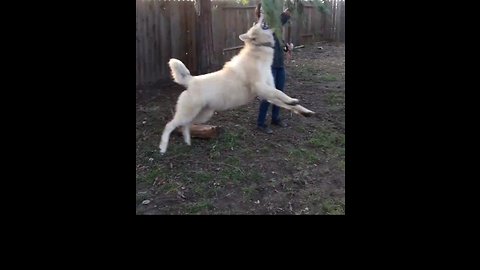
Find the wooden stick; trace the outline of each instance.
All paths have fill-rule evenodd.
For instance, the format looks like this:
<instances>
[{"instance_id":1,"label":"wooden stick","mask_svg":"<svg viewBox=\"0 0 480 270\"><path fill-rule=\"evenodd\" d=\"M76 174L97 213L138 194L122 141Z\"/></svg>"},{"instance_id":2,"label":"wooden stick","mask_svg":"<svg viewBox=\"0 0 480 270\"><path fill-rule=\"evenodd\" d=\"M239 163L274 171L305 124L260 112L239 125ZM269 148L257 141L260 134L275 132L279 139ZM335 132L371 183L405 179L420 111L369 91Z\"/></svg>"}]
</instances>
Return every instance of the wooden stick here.
<instances>
[{"instance_id":1,"label":"wooden stick","mask_svg":"<svg viewBox=\"0 0 480 270\"><path fill-rule=\"evenodd\" d=\"M233 47L223 49L223 52L229 51L236 50L240 49L244 47L243 45L239 46Z\"/></svg>"}]
</instances>

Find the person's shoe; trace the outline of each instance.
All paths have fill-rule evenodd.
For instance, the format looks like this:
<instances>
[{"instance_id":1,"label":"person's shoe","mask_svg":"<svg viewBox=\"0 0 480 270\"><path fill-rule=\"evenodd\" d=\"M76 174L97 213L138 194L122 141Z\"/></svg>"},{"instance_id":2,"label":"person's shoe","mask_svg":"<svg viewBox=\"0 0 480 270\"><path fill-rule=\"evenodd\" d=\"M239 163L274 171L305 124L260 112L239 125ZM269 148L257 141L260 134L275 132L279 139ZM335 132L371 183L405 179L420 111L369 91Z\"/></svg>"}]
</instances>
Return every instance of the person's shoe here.
<instances>
[{"instance_id":1,"label":"person's shoe","mask_svg":"<svg viewBox=\"0 0 480 270\"><path fill-rule=\"evenodd\" d=\"M257 129L264 133L268 134L272 134L274 132L267 126L257 126Z\"/></svg>"},{"instance_id":2,"label":"person's shoe","mask_svg":"<svg viewBox=\"0 0 480 270\"><path fill-rule=\"evenodd\" d=\"M280 120L281 121L272 121L272 125L275 125L281 127L288 127L288 125L284 122Z\"/></svg>"}]
</instances>

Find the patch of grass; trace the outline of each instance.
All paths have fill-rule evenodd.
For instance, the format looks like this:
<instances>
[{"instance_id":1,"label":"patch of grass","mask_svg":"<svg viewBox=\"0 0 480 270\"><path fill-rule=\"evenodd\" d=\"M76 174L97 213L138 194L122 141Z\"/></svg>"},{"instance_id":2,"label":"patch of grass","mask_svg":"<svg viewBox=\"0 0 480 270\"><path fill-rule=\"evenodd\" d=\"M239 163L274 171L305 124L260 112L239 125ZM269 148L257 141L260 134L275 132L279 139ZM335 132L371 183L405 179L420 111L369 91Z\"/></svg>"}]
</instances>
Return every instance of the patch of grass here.
<instances>
[{"instance_id":1,"label":"patch of grass","mask_svg":"<svg viewBox=\"0 0 480 270\"><path fill-rule=\"evenodd\" d=\"M326 99L327 103L330 107L341 108L343 109L345 106L345 96L344 92L338 91L332 91L328 93L327 92Z\"/></svg>"},{"instance_id":2,"label":"patch of grass","mask_svg":"<svg viewBox=\"0 0 480 270\"><path fill-rule=\"evenodd\" d=\"M242 189L243 198L246 199L254 199L258 194L258 192L255 186L253 185L251 186L247 186L242 188L241 191Z\"/></svg>"},{"instance_id":3,"label":"patch of grass","mask_svg":"<svg viewBox=\"0 0 480 270\"><path fill-rule=\"evenodd\" d=\"M259 153L264 154L270 154L272 151L272 149L270 145L266 145L262 146L259 150L258 148L259 152Z\"/></svg>"},{"instance_id":4,"label":"patch of grass","mask_svg":"<svg viewBox=\"0 0 480 270\"><path fill-rule=\"evenodd\" d=\"M300 65L296 67L295 68L293 72L295 77L296 77L302 80L307 80L319 83L324 82L330 82L337 81L339 80L337 76L333 75L334 74L325 73L317 67L313 65L304 64L306 65Z\"/></svg>"},{"instance_id":5,"label":"patch of grass","mask_svg":"<svg viewBox=\"0 0 480 270\"><path fill-rule=\"evenodd\" d=\"M305 150L300 148L293 148L288 151L288 157L294 159L302 159L304 155Z\"/></svg>"},{"instance_id":6,"label":"patch of grass","mask_svg":"<svg viewBox=\"0 0 480 270\"><path fill-rule=\"evenodd\" d=\"M345 171L345 159L344 161L343 159L339 161L337 165L340 170Z\"/></svg>"},{"instance_id":7,"label":"patch of grass","mask_svg":"<svg viewBox=\"0 0 480 270\"><path fill-rule=\"evenodd\" d=\"M345 215L345 198L322 198L322 196L316 192L311 192L307 195L307 199L306 204L307 202L308 207L312 212L313 214L332 215Z\"/></svg>"},{"instance_id":8,"label":"patch of grass","mask_svg":"<svg viewBox=\"0 0 480 270\"><path fill-rule=\"evenodd\" d=\"M222 156L222 152L227 151L231 151L239 148L239 143L240 139L242 136L242 132L238 133L226 132L224 134L220 135L220 137L215 140L209 152L209 157L212 159L216 159L221 157Z\"/></svg>"},{"instance_id":9,"label":"patch of grass","mask_svg":"<svg viewBox=\"0 0 480 270\"><path fill-rule=\"evenodd\" d=\"M214 178L213 174L207 171L197 171L193 177L194 178L193 181L202 182L202 183L209 182Z\"/></svg>"},{"instance_id":10,"label":"patch of grass","mask_svg":"<svg viewBox=\"0 0 480 270\"><path fill-rule=\"evenodd\" d=\"M335 76L330 74L325 74L321 76L320 75L320 80L322 81L329 82L333 81L337 81L339 79Z\"/></svg>"},{"instance_id":11,"label":"patch of grass","mask_svg":"<svg viewBox=\"0 0 480 270\"><path fill-rule=\"evenodd\" d=\"M315 152L311 150L304 148L296 148L289 150L288 155L288 156L291 160L295 162L302 163L306 162L310 164L311 164L315 163L319 161L319 158Z\"/></svg>"},{"instance_id":12,"label":"patch of grass","mask_svg":"<svg viewBox=\"0 0 480 270\"><path fill-rule=\"evenodd\" d=\"M222 164L222 168L219 174L219 180L224 183L228 182L232 182L237 183L251 176L250 175L250 174L243 169L241 167L241 161L238 157L234 156L229 156L224 159L224 162L220 163L221 166Z\"/></svg>"},{"instance_id":13,"label":"patch of grass","mask_svg":"<svg viewBox=\"0 0 480 270\"><path fill-rule=\"evenodd\" d=\"M255 149L251 147L246 147L244 148L240 148L239 152L239 156L241 156L245 159L253 159L253 157L255 154Z\"/></svg>"},{"instance_id":14,"label":"patch of grass","mask_svg":"<svg viewBox=\"0 0 480 270\"><path fill-rule=\"evenodd\" d=\"M167 153L170 157L178 159L186 158L190 156L191 155L192 147L184 143L183 138L180 138L182 139L178 141L173 143L174 142L169 143ZM161 155L160 154L159 150L155 152L157 155Z\"/></svg>"},{"instance_id":15,"label":"patch of grass","mask_svg":"<svg viewBox=\"0 0 480 270\"><path fill-rule=\"evenodd\" d=\"M308 133L308 129L303 125L299 125L295 127L295 130L299 132L300 133Z\"/></svg>"},{"instance_id":16,"label":"patch of grass","mask_svg":"<svg viewBox=\"0 0 480 270\"><path fill-rule=\"evenodd\" d=\"M168 175L166 171L161 167L157 167L157 168L152 169L146 173L143 177L139 177L138 180L145 182L149 184L153 184L155 180L155 179L160 178L165 179L167 176Z\"/></svg>"},{"instance_id":17,"label":"patch of grass","mask_svg":"<svg viewBox=\"0 0 480 270\"><path fill-rule=\"evenodd\" d=\"M195 197L206 198L210 198L216 196L217 189L213 186L214 180L215 182L215 177L214 173L207 171L198 171L194 172L186 172L185 177L189 178L187 186L189 190L195 193Z\"/></svg>"},{"instance_id":18,"label":"patch of grass","mask_svg":"<svg viewBox=\"0 0 480 270\"><path fill-rule=\"evenodd\" d=\"M220 151L220 147L218 147L218 141L216 141L212 146L209 151L209 155L210 159L216 159L220 157L221 155Z\"/></svg>"},{"instance_id":19,"label":"patch of grass","mask_svg":"<svg viewBox=\"0 0 480 270\"><path fill-rule=\"evenodd\" d=\"M212 182L213 183L208 182L210 183L196 183L194 184L190 187L197 197L206 199L207 198L211 198L216 196L217 190L212 184L214 183Z\"/></svg>"},{"instance_id":20,"label":"patch of grass","mask_svg":"<svg viewBox=\"0 0 480 270\"><path fill-rule=\"evenodd\" d=\"M149 158L157 158L157 160L160 153L158 146L157 147L153 147L151 144L143 142L138 142L137 140L137 147L136 151L137 153L137 157L142 158L144 162L147 162Z\"/></svg>"},{"instance_id":21,"label":"patch of grass","mask_svg":"<svg viewBox=\"0 0 480 270\"><path fill-rule=\"evenodd\" d=\"M178 187L179 189L181 185L177 183L168 183L168 182L161 185L160 189L164 194L168 194L175 191L178 191Z\"/></svg>"},{"instance_id":22,"label":"patch of grass","mask_svg":"<svg viewBox=\"0 0 480 270\"><path fill-rule=\"evenodd\" d=\"M342 200L326 199L322 204L322 209L326 215L344 215L345 213L345 202Z\"/></svg>"},{"instance_id":23,"label":"patch of grass","mask_svg":"<svg viewBox=\"0 0 480 270\"><path fill-rule=\"evenodd\" d=\"M221 170L220 175L220 179L224 182L232 182L237 183L245 179L246 175L244 171L238 167L234 167L226 166Z\"/></svg>"},{"instance_id":24,"label":"patch of grass","mask_svg":"<svg viewBox=\"0 0 480 270\"><path fill-rule=\"evenodd\" d=\"M238 145L239 134L237 134L230 132L225 132L222 137L221 140L224 147L224 148L232 150L233 149L237 147Z\"/></svg>"},{"instance_id":25,"label":"patch of grass","mask_svg":"<svg viewBox=\"0 0 480 270\"><path fill-rule=\"evenodd\" d=\"M345 135L340 133L336 131L324 129L318 129L313 135L311 139L309 140L309 144L317 148L321 148L329 154L337 156L344 156L345 146Z\"/></svg>"},{"instance_id":26,"label":"patch of grass","mask_svg":"<svg viewBox=\"0 0 480 270\"><path fill-rule=\"evenodd\" d=\"M185 211L186 209L187 214L207 214L209 211L214 209L214 207L212 203L210 201L206 200L202 200L202 201L197 202L187 205Z\"/></svg>"},{"instance_id":27,"label":"patch of grass","mask_svg":"<svg viewBox=\"0 0 480 270\"><path fill-rule=\"evenodd\" d=\"M240 159L238 157L232 156L230 156L225 159L225 163L230 165L233 166L238 167L240 164Z\"/></svg>"},{"instance_id":28,"label":"patch of grass","mask_svg":"<svg viewBox=\"0 0 480 270\"><path fill-rule=\"evenodd\" d=\"M255 170L253 170L248 173L247 174L248 181L249 180L253 182L258 182L262 179L262 175L257 171Z\"/></svg>"},{"instance_id":29,"label":"patch of grass","mask_svg":"<svg viewBox=\"0 0 480 270\"><path fill-rule=\"evenodd\" d=\"M296 77L306 78L310 78L311 76L319 73L319 69L307 64L300 64L292 70Z\"/></svg>"}]
</instances>

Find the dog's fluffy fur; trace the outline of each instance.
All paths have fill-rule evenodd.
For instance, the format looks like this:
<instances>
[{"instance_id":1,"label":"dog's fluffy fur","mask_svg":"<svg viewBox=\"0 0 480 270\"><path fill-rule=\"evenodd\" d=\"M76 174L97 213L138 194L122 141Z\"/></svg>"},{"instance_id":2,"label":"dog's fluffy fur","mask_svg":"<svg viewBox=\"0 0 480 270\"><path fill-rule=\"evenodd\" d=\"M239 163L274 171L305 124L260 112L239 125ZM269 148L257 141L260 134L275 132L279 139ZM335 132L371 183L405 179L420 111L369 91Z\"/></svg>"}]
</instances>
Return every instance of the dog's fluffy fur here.
<instances>
[{"instance_id":1,"label":"dog's fluffy fur","mask_svg":"<svg viewBox=\"0 0 480 270\"><path fill-rule=\"evenodd\" d=\"M188 88L179 96L176 106L176 112L172 120L166 125L161 138L160 149L162 154L166 152L170 134L175 129L181 125L185 142L189 145L191 144L190 133L190 127L192 123L199 124L208 121L215 111L222 111L245 105L256 97L267 100L271 103L305 116L310 116L315 113L297 104L300 100L292 98L275 88L271 67L274 51L274 38L270 29L265 30L260 27L261 23L257 23L246 33L238 36L246 44L240 53L227 62L221 70L200 76L192 76L189 71L181 61L172 58L169 62L170 69L175 82Z\"/></svg>"}]
</instances>

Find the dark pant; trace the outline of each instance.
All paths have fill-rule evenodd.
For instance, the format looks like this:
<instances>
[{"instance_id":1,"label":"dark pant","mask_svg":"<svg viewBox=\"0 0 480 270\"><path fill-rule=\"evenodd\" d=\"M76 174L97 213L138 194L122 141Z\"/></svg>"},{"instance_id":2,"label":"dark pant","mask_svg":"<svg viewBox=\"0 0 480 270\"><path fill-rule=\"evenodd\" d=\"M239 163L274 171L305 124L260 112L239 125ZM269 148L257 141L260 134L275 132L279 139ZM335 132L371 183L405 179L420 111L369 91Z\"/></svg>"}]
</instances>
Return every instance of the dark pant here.
<instances>
[{"instance_id":1,"label":"dark pant","mask_svg":"<svg viewBox=\"0 0 480 270\"><path fill-rule=\"evenodd\" d=\"M283 67L279 68L272 67L272 71L274 79L275 87L279 90L283 92L284 88L285 80L285 70ZM257 121L257 125L260 126L265 126L265 123L266 117L270 103L263 99L260 105L259 113ZM273 105L272 106L272 122L276 122L280 121L279 115L280 109L280 107Z\"/></svg>"}]
</instances>

